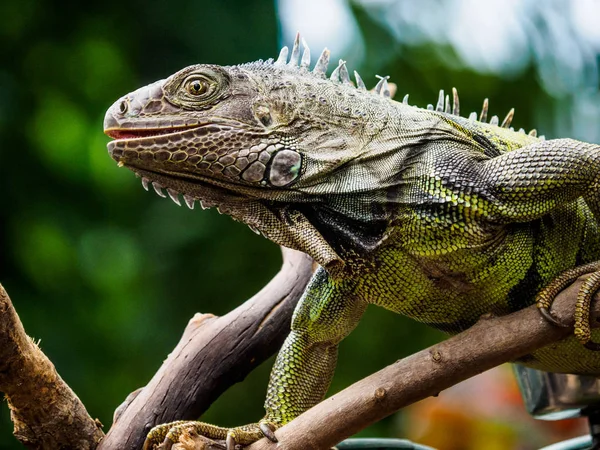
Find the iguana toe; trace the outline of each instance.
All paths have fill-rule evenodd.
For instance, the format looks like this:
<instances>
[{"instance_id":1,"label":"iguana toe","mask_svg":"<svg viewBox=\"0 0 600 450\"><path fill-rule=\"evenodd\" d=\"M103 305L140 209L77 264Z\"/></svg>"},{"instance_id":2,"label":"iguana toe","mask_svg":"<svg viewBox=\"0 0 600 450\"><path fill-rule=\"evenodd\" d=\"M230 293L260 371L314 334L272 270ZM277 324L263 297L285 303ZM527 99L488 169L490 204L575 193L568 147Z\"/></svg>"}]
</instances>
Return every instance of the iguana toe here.
<instances>
[{"instance_id":1,"label":"iguana toe","mask_svg":"<svg viewBox=\"0 0 600 450\"><path fill-rule=\"evenodd\" d=\"M579 277L589 273L589 277L584 281L578 292L574 315L575 320L574 327L574 335L587 349L595 351L600 351L600 343L596 343L591 340L590 309L592 299L594 295L600 288L600 261L591 263L568 270L564 272L555 279L545 288L538 295L536 301L537 306L542 316L548 321L555 325L564 327L565 325L558 321L550 312L550 308L557 295L565 288Z\"/></svg>"},{"instance_id":2,"label":"iguana toe","mask_svg":"<svg viewBox=\"0 0 600 450\"><path fill-rule=\"evenodd\" d=\"M600 351L600 344L592 341L591 338L590 311L591 301L594 295L600 288L600 270L592 273L583 283L578 293L575 309L575 318L574 333L577 338L587 349L595 351Z\"/></svg>"},{"instance_id":3,"label":"iguana toe","mask_svg":"<svg viewBox=\"0 0 600 450\"><path fill-rule=\"evenodd\" d=\"M143 450L153 450L163 443L172 427L183 424L188 422L186 421L177 421L169 423L158 425L151 429L147 436L143 446Z\"/></svg>"},{"instance_id":4,"label":"iguana toe","mask_svg":"<svg viewBox=\"0 0 600 450\"><path fill-rule=\"evenodd\" d=\"M259 423L251 424L244 426L229 429L197 421L180 421L159 425L153 428L148 435L144 445L143 450L155 450L159 448L162 450L170 450L174 444L180 442L180 438L185 435L192 435L196 433L207 438L223 442L224 444L216 442L216 446L225 450L235 450L237 445L248 445L264 437L274 442L278 442L273 431L279 427L276 423L264 420Z\"/></svg>"},{"instance_id":5,"label":"iguana toe","mask_svg":"<svg viewBox=\"0 0 600 450\"><path fill-rule=\"evenodd\" d=\"M250 424L245 426L233 428L228 431L226 439L226 450L235 450L237 444L248 445L264 437L265 437L273 442L278 442L274 432L279 426L273 422L263 420L256 424Z\"/></svg>"}]
</instances>

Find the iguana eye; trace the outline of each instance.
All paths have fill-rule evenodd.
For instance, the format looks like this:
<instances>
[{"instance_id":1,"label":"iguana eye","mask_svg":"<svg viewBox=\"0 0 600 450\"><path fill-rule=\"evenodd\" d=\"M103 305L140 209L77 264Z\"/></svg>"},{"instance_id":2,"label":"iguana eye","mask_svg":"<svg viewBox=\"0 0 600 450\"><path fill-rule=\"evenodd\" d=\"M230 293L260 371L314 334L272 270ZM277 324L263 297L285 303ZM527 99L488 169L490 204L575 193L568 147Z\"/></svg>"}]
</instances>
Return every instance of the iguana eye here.
<instances>
[{"instance_id":1,"label":"iguana eye","mask_svg":"<svg viewBox=\"0 0 600 450\"><path fill-rule=\"evenodd\" d=\"M171 103L182 107L186 109L196 110L210 108L213 103L226 97L230 91L228 90L230 79L228 73L223 69L216 66L197 65L186 68L168 79L163 86L163 90L167 100Z\"/></svg>"},{"instance_id":2,"label":"iguana eye","mask_svg":"<svg viewBox=\"0 0 600 450\"><path fill-rule=\"evenodd\" d=\"M192 79L187 82L186 87L188 93L193 96L200 96L207 92L208 88L208 83L204 80L196 79Z\"/></svg>"}]
</instances>

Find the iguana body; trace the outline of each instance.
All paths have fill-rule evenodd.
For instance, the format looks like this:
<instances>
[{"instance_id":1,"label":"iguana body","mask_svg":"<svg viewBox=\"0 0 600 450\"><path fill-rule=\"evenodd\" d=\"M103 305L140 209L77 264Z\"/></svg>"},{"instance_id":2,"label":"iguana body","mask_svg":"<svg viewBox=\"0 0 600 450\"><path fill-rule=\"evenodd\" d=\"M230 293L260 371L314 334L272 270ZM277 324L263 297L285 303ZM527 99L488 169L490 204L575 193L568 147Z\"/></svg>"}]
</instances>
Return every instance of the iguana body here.
<instances>
[{"instance_id":1,"label":"iguana body","mask_svg":"<svg viewBox=\"0 0 600 450\"><path fill-rule=\"evenodd\" d=\"M564 139L547 141L491 123L458 116L458 99L455 94L453 112L441 96L436 110L423 109L390 100L385 78L370 93L357 76L358 89L351 84L343 61L328 80L325 75L329 53L325 50L311 73L307 47L299 63L298 39L288 62L286 47L278 60L225 67L196 65L121 98L106 114L105 132L116 139L107 145L113 158L138 174L147 189L150 182L160 195L164 187L176 202L180 193L191 208L198 199L204 207L215 206L281 245L307 252L321 265L295 311L291 331L275 363L267 393L265 424L277 428L320 401L327 391L335 367L338 343L356 326L368 304L379 305L453 334L469 327L484 313L507 314L535 303L537 292L566 270L600 259L600 237L598 226L600 146ZM600 374L600 354L587 350L572 338L523 359L526 364L543 370ZM229 430L195 422L194 427L209 436L248 444L270 430L253 425ZM148 446L164 439L168 426L153 431ZM180 428L175 427L168 437L174 439Z\"/></svg>"}]
</instances>

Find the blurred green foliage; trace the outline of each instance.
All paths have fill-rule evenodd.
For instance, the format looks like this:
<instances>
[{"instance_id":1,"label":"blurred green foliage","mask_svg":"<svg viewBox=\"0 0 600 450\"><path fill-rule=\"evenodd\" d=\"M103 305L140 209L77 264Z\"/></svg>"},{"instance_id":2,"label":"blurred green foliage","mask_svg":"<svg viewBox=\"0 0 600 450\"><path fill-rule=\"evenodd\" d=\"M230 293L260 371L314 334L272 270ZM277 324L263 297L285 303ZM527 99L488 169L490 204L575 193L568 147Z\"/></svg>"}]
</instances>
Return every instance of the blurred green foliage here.
<instances>
[{"instance_id":1,"label":"blurred green foliage","mask_svg":"<svg viewBox=\"0 0 600 450\"><path fill-rule=\"evenodd\" d=\"M29 334L37 339L58 370L83 401L91 415L110 426L113 411L130 392L146 383L178 340L187 321L196 311L224 314L259 290L280 267L278 247L215 211L190 211L144 191L131 172L118 168L107 155L102 127L103 113L119 96L195 62L234 64L277 55L279 26L275 3L263 1L184 0L161 2L110 0L65 4L57 0L3 0L0 4L0 150L0 281L7 288ZM533 128L536 110L555 103L541 87L532 65L508 78L463 67L450 46L433 42L403 43L365 8L353 3L352 11L358 23L366 55L359 69L364 75L389 74L399 85L399 96L410 91L412 104L434 103L439 87L461 89L461 103L474 111L484 97L490 96L495 114L516 106L518 127ZM343 344L332 391L338 390L393 361L439 340L441 335L404 318L373 307L357 329ZM226 426L256 421L263 413L262 402L272 360L224 395L203 418ZM12 436L8 408L0 407L0 450L22 448ZM366 431L364 435L399 436L398 420L390 418Z\"/></svg>"}]
</instances>

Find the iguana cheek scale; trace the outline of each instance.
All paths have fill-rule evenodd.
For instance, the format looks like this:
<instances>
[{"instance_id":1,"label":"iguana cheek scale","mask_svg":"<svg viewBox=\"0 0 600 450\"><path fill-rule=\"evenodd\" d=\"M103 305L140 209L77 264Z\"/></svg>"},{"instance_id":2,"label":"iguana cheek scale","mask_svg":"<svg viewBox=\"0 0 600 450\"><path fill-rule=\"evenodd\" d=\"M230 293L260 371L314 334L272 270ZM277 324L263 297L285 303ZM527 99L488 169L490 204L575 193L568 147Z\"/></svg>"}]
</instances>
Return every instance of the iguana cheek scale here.
<instances>
[{"instance_id":1,"label":"iguana cheek scale","mask_svg":"<svg viewBox=\"0 0 600 450\"><path fill-rule=\"evenodd\" d=\"M487 123L487 99L479 116L460 117L458 93L453 89L452 100L441 92L436 106L424 109L391 100L387 77L382 77L371 92L356 72L353 84L344 61L326 78L329 53L326 49L310 71L310 51L306 45L301 57L298 37L290 55L284 46L278 59L232 66L194 65L119 99L106 113L104 129L114 140L107 145L111 157L140 176L143 186L180 204L180 194L187 206L215 207L277 243L309 253L320 265L294 313L291 330L275 362L267 393L265 417L261 423L230 429L197 422L180 422L155 427L145 444L148 449L165 440L170 446L187 426L213 439L225 439L230 450L235 443L248 444L265 435L275 440L273 431L323 399L333 375L339 342L354 329L369 304L376 304L453 334L469 327L484 313L507 314L537 302L543 314L552 321L548 310L555 295L581 273L599 270L600 236L598 231L600 146L568 139L548 140L509 128L513 111L501 122L495 115ZM596 271L579 295L575 337L538 351L519 362L544 370L600 375L600 359L589 328L589 303L600 282Z\"/></svg>"}]
</instances>

